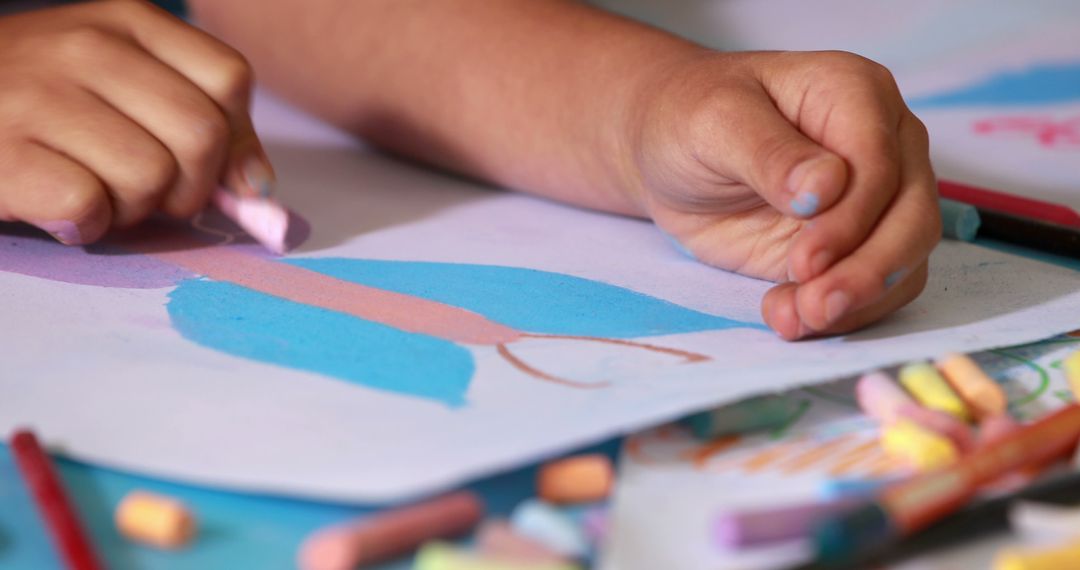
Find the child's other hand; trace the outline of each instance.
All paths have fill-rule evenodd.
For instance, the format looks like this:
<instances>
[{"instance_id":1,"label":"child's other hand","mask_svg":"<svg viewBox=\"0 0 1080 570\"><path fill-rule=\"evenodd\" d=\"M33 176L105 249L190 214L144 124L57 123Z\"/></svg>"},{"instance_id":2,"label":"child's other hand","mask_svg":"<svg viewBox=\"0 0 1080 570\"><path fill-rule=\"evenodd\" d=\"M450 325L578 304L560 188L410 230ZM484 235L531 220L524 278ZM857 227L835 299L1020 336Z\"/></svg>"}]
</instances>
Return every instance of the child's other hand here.
<instances>
[{"instance_id":1,"label":"child's other hand","mask_svg":"<svg viewBox=\"0 0 1080 570\"><path fill-rule=\"evenodd\" d=\"M761 311L766 322L786 339L851 330L878 319L907 303L920 293L927 279L927 258L941 235L936 186L929 158L927 134L923 125L906 107L890 73L879 65L849 53L707 53L668 72L643 99L631 139L634 176L643 182L637 199L660 227L681 242L699 260L718 267L782 283L767 292Z\"/></svg>"},{"instance_id":2,"label":"child's other hand","mask_svg":"<svg viewBox=\"0 0 1080 570\"><path fill-rule=\"evenodd\" d=\"M48 231L65 244L95 242L108 228L132 225L157 209L176 217L189 217L201 210L219 179L241 192L260 192L270 184L273 176L253 129L248 112L252 75L245 60L234 50L160 10L142 2L114 0L0 17L0 220L29 222Z\"/></svg>"}]
</instances>

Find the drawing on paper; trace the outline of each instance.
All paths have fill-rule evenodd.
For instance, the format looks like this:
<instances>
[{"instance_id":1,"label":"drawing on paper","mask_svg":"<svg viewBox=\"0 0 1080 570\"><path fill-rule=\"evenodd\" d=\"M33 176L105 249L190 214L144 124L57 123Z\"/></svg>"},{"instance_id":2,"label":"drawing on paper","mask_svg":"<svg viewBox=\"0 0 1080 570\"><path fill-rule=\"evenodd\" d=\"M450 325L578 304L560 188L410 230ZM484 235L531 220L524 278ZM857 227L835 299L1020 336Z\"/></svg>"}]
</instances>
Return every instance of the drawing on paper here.
<instances>
[{"instance_id":1,"label":"drawing on paper","mask_svg":"<svg viewBox=\"0 0 1080 570\"><path fill-rule=\"evenodd\" d=\"M611 343L670 356L675 363L708 360L702 355L633 340L637 338L742 327L764 329L764 325L706 314L624 288L568 275L516 267L444 263L333 258L272 258L240 236L240 232L218 216L202 216L193 224L199 231L159 224L84 250L65 247L28 232L5 234L0 269L61 281L113 287L154 288L174 286L166 307L174 328L191 342L240 357L311 372L373 388L457 406L462 405L474 372L473 356L467 347L489 346L521 372L540 380L578 388L602 388L604 382L581 382L545 372L542 366L527 362L514 353L514 344L529 339L560 339L572 342Z\"/></svg>"}]
</instances>

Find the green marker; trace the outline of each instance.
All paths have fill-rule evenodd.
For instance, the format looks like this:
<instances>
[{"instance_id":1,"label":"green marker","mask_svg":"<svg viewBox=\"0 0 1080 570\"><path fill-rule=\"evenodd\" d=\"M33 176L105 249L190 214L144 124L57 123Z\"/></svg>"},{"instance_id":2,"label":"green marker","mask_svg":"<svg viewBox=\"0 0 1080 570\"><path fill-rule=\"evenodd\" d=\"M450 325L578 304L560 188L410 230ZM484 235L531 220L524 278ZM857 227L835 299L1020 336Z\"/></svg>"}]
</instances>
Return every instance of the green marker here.
<instances>
[{"instance_id":1,"label":"green marker","mask_svg":"<svg viewBox=\"0 0 1080 570\"><path fill-rule=\"evenodd\" d=\"M729 435L768 430L784 425L801 411L802 403L799 399L782 395L766 395L751 398L712 410L695 414L684 419L683 423L689 427L698 439L709 439Z\"/></svg>"}]
</instances>

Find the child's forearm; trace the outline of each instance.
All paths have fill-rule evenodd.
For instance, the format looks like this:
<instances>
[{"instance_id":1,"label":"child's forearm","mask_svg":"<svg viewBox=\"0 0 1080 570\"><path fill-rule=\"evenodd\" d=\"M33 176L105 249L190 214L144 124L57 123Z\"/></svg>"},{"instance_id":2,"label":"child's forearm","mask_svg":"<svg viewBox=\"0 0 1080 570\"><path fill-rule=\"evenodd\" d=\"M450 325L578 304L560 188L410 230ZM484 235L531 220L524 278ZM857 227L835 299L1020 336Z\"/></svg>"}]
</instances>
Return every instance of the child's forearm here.
<instances>
[{"instance_id":1,"label":"child's forearm","mask_svg":"<svg viewBox=\"0 0 1080 570\"><path fill-rule=\"evenodd\" d=\"M693 56L700 48L675 37L574 2L559 0L319 0L265 0L256 11L237 0L192 0L197 19L248 55L264 83L335 123L385 148L504 185L590 207L634 215L645 215L634 189L627 147L636 103L628 99L648 90L640 85L672 61Z\"/></svg>"}]
</instances>

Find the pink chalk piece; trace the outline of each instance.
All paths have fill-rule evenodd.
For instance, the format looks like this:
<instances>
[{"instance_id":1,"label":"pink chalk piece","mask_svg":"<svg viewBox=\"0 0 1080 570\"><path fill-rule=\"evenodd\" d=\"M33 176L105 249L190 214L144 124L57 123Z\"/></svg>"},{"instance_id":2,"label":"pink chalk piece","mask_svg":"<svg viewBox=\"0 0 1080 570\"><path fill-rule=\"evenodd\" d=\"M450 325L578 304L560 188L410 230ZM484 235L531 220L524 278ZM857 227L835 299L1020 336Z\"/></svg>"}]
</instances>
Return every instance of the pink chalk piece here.
<instances>
[{"instance_id":1,"label":"pink chalk piece","mask_svg":"<svg viewBox=\"0 0 1080 570\"><path fill-rule=\"evenodd\" d=\"M979 424L978 446L984 446L992 445L1009 435L1021 429L1023 426L1007 414L1001 414L988 417Z\"/></svg>"},{"instance_id":2,"label":"pink chalk piece","mask_svg":"<svg viewBox=\"0 0 1080 570\"><path fill-rule=\"evenodd\" d=\"M499 345L517 340L521 333L472 311L422 298L353 283L303 268L252 255L226 247L212 246L186 235L170 235L160 241L146 240L129 244L130 249L214 280L233 283L262 293L388 325L405 331L426 334L454 342L481 345Z\"/></svg>"},{"instance_id":3,"label":"pink chalk piece","mask_svg":"<svg viewBox=\"0 0 1080 570\"><path fill-rule=\"evenodd\" d=\"M269 250L280 255L286 253L288 246L287 240L290 218L289 211L278 202L270 198L256 197L241 197L230 191L220 187L213 193L213 201L216 207Z\"/></svg>"},{"instance_id":4,"label":"pink chalk piece","mask_svg":"<svg viewBox=\"0 0 1080 570\"><path fill-rule=\"evenodd\" d=\"M925 428L949 439L961 453L971 451L976 445L976 439L969 425L961 421L954 416L937 410L931 410L913 402L908 404L904 404L897 408L898 419L907 419Z\"/></svg>"},{"instance_id":5,"label":"pink chalk piece","mask_svg":"<svg viewBox=\"0 0 1080 570\"><path fill-rule=\"evenodd\" d=\"M861 409L868 415L883 423L892 423L898 419L898 409L906 405L915 405L915 401L911 397L899 384L882 371L874 371L866 374L859 379L856 386L856 398Z\"/></svg>"},{"instance_id":6,"label":"pink chalk piece","mask_svg":"<svg viewBox=\"0 0 1080 570\"><path fill-rule=\"evenodd\" d=\"M444 496L404 507L381 512L356 521L317 530L305 539L297 556L297 566L303 570L346 570L386 561L407 554L428 541L460 537L473 528L483 517L484 506L479 497L468 491L459 491Z\"/></svg>"},{"instance_id":7,"label":"pink chalk piece","mask_svg":"<svg viewBox=\"0 0 1080 570\"><path fill-rule=\"evenodd\" d=\"M720 512L714 521L714 537L719 546L726 549L735 549L770 543L807 537L822 519L851 511L863 504L863 500L859 498L847 498L834 501L818 502L751 510Z\"/></svg>"},{"instance_id":8,"label":"pink chalk piece","mask_svg":"<svg viewBox=\"0 0 1080 570\"><path fill-rule=\"evenodd\" d=\"M554 564L571 562L567 557L549 548L542 543L520 534L515 531L509 521L496 519L485 521L478 531L475 538L475 548L480 556L511 562L526 564Z\"/></svg>"}]
</instances>

